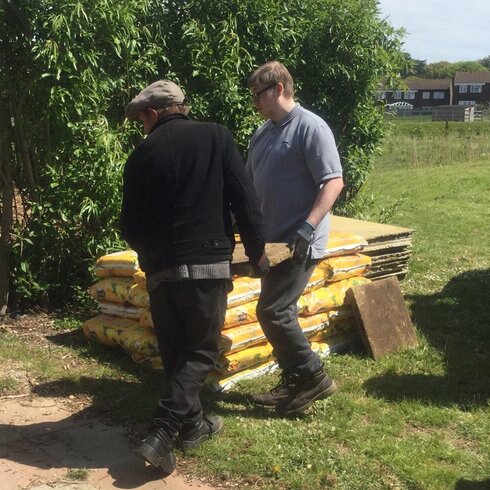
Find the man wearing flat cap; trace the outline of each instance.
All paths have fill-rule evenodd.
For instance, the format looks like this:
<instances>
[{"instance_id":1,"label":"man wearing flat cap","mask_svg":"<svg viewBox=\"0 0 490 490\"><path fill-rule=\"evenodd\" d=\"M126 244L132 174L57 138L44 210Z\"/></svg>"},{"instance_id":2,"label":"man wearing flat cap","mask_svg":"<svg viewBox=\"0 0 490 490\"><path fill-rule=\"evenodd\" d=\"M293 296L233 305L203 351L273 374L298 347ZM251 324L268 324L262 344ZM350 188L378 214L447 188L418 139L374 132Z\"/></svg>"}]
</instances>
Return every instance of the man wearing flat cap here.
<instances>
[{"instance_id":1,"label":"man wearing flat cap","mask_svg":"<svg viewBox=\"0 0 490 490\"><path fill-rule=\"evenodd\" d=\"M219 416L204 416L199 395L205 379L217 360L220 335L226 310L228 292L232 289L230 263L235 242L231 212L234 216L247 255L258 276L267 271L268 260L264 253L264 233L257 197L229 130L218 124L192 121L189 117L185 97L179 86L168 80L159 80L145 88L125 107L126 118L141 120L146 137L135 149L129 157L124 170L121 227L122 236L138 254L141 269L145 271L151 312L166 377L149 434L137 451L153 466L162 468L168 475L175 467L174 445L178 444L184 449L198 446L201 442L222 431L224 422Z\"/></svg>"}]
</instances>

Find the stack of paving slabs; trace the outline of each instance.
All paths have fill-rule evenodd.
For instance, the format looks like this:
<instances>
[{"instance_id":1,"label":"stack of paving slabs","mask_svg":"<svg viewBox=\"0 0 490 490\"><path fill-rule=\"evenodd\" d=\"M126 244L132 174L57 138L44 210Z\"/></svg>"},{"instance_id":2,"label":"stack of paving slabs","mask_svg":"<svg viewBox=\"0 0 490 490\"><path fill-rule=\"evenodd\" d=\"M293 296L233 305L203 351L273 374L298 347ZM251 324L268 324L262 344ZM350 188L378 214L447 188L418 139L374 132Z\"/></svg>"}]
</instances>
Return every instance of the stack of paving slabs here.
<instances>
[{"instance_id":1,"label":"stack of paving slabs","mask_svg":"<svg viewBox=\"0 0 490 490\"><path fill-rule=\"evenodd\" d=\"M346 301L346 292L350 287L370 283L366 277L371 265L371 257L360 253L367 245L366 240L355 234L343 232L333 232L326 249L326 258L318 264L298 303L300 325L315 351L325 355L342 349L359 336L351 308ZM132 356L134 361L147 363L156 368L162 367L149 306L145 275L138 267L136 254L131 250L107 255L99 259L96 265L96 274L99 280L90 289L90 294L98 303L99 314L82 325L85 335L90 339L109 345L121 347ZM268 343L257 319L255 310L260 292L260 280L246 276L234 276L233 281L234 287L228 296L228 304L220 345L220 357L206 384L211 390L227 390L240 380L257 376L274 370L277 366L274 359L272 346Z\"/></svg>"},{"instance_id":2,"label":"stack of paving slabs","mask_svg":"<svg viewBox=\"0 0 490 490\"><path fill-rule=\"evenodd\" d=\"M372 260L372 264L370 270L365 276L371 279L376 280L393 276L401 280L404 278L408 271L408 265L411 255L413 231L412 229L336 216L331 216L331 227L334 232L353 233L360 235L367 241L367 246L363 249L363 254L370 256Z\"/></svg>"}]
</instances>

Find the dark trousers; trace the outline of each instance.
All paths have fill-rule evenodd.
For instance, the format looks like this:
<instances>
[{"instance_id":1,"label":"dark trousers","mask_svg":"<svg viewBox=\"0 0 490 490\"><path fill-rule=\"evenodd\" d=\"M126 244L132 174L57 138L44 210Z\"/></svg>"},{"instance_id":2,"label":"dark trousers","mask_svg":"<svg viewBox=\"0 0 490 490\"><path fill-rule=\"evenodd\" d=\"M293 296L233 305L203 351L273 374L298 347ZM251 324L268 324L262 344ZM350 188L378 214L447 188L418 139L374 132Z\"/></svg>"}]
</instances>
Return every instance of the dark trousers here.
<instances>
[{"instance_id":1,"label":"dark trousers","mask_svg":"<svg viewBox=\"0 0 490 490\"><path fill-rule=\"evenodd\" d=\"M273 347L273 353L277 360L280 367L285 374L292 372L309 375L322 369L322 364L317 355L313 352L307 339L298 322L297 302L308 282L318 261L309 259L304 264L297 264L291 260L287 260L272 268L262 280L261 291L256 310L259 321L266 337Z\"/></svg>"},{"instance_id":2,"label":"dark trousers","mask_svg":"<svg viewBox=\"0 0 490 490\"><path fill-rule=\"evenodd\" d=\"M201 416L202 410L199 394L207 375L215 365L218 355L220 336L226 311L227 294L231 287L231 281L227 279L206 279L174 282L163 282L154 290L149 293L151 312L166 377L165 381L153 422L153 428L161 428L171 436L177 433L181 426L196 420Z\"/></svg>"}]
</instances>

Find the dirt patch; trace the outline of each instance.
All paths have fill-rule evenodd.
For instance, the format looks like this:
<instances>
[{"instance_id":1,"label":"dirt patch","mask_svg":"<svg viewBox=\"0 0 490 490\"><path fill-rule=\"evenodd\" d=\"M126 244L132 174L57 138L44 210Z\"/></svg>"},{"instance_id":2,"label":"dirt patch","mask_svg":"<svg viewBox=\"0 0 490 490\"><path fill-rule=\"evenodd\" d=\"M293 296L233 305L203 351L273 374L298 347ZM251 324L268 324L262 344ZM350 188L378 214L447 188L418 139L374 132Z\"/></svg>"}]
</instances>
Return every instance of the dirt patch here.
<instances>
[{"instance_id":1,"label":"dirt patch","mask_svg":"<svg viewBox=\"0 0 490 490\"><path fill-rule=\"evenodd\" d=\"M31 314L26 314L13 317L5 316L0 321L0 331L14 334L19 337L28 339L30 344L34 346L38 345L40 346L45 345L50 342L45 338L48 336L60 332L54 328L54 319L49 316L45 313L35 313Z\"/></svg>"},{"instance_id":2,"label":"dirt patch","mask_svg":"<svg viewBox=\"0 0 490 490\"><path fill-rule=\"evenodd\" d=\"M62 335L73 336L74 341L82 342L80 331L65 330L56 327L54 318L45 313L32 313L8 317L3 317L0 321L0 334L10 334L22 340L32 353L40 349L53 349L53 337ZM35 396L33 390L40 382L27 371L22 360L9 359L9 362L0 364L0 380L4 380L0 388L0 400ZM64 352L60 357L62 368L67 371L74 370L88 366L91 362L68 352ZM70 395L63 399L67 409L74 411L80 410L90 405L91 401L90 397L79 395Z\"/></svg>"}]
</instances>

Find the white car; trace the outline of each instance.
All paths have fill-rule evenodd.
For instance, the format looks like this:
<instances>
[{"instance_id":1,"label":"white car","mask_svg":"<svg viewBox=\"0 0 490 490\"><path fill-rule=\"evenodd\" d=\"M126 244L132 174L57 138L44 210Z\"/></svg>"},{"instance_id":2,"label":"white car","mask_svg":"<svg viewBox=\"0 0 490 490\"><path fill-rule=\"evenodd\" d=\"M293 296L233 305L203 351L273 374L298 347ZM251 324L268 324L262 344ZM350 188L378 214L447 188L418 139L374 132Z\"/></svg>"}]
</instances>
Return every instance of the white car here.
<instances>
[{"instance_id":1,"label":"white car","mask_svg":"<svg viewBox=\"0 0 490 490\"><path fill-rule=\"evenodd\" d=\"M404 109L409 110L413 109L413 105L408 103L408 102L403 101L399 101L397 102L396 102L388 104L387 105L388 108L397 109Z\"/></svg>"}]
</instances>

